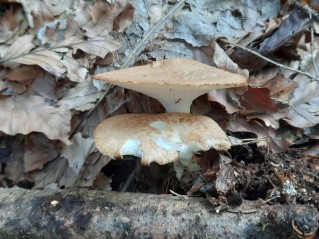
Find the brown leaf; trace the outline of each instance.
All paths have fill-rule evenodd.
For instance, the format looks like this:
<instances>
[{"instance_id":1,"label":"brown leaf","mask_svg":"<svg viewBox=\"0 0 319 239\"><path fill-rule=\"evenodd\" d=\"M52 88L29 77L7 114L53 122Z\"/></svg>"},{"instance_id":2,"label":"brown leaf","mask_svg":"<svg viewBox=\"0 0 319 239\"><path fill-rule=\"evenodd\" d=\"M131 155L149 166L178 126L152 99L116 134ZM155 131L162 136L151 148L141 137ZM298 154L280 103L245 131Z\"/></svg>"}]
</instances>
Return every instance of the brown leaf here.
<instances>
[{"instance_id":1,"label":"brown leaf","mask_svg":"<svg viewBox=\"0 0 319 239\"><path fill-rule=\"evenodd\" d=\"M279 68L269 68L268 70L264 70L257 74L257 75L250 77L249 82L250 84L255 86L258 87L266 87L271 90L270 91L270 96L276 100L285 101L289 100L290 98L291 93L298 87L298 84L291 79L287 77L286 78L283 74L279 73Z\"/></svg>"},{"instance_id":2,"label":"brown leaf","mask_svg":"<svg viewBox=\"0 0 319 239\"><path fill-rule=\"evenodd\" d=\"M68 76L71 81L80 82L84 81L88 70L83 67L74 59L68 56L63 56L56 52L48 50L41 50L34 53L25 54L23 56L12 58L4 63L5 66L12 66L13 63L18 63L28 65L37 65L39 66L48 72L58 77Z\"/></svg>"},{"instance_id":3,"label":"brown leaf","mask_svg":"<svg viewBox=\"0 0 319 239\"><path fill-rule=\"evenodd\" d=\"M53 101L57 101L56 91L57 85L57 84L56 80L54 76L48 73L46 73L42 76L38 77L34 80L29 88L30 93L44 97Z\"/></svg>"},{"instance_id":4,"label":"brown leaf","mask_svg":"<svg viewBox=\"0 0 319 239\"><path fill-rule=\"evenodd\" d=\"M256 88L249 86L248 85L248 89L240 98L240 100L241 106L248 110L253 110L257 112L268 112L272 113L277 111L277 110L274 106L270 97L270 90L267 88Z\"/></svg>"},{"instance_id":5,"label":"brown leaf","mask_svg":"<svg viewBox=\"0 0 319 239\"><path fill-rule=\"evenodd\" d=\"M36 67L30 66L22 66L12 70L5 75L6 79L13 81L17 81L22 83L26 82L30 82L30 83L35 79L44 75L44 72L40 69Z\"/></svg>"},{"instance_id":6,"label":"brown leaf","mask_svg":"<svg viewBox=\"0 0 319 239\"><path fill-rule=\"evenodd\" d=\"M33 180L35 182L34 189L42 189L44 188L57 189L59 185L57 183L61 177L61 175L63 171L67 165L67 160L62 157L60 157L46 164L42 169L33 171L28 173L27 176Z\"/></svg>"},{"instance_id":7,"label":"brown leaf","mask_svg":"<svg viewBox=\"0 0 319 239\"><path fill-rule=\"evenodd\" d=\"M69 44L75 49L80 49L85 52L91 54L104 58L109 52L113 52L119 49L121 45L120 42L116 41L112 36L107 35L105 36L97 36L91 39L85 40L87 41L82 41L79 43L75 42Z\"/></svg>"},{"instance_id":8,"label":"brown leaf","mask_svg":"<svg viewBox=\"0 0 319 239\"><path fill-rule=\"evenodd\" d=\"M229 95L231 91L236 91L232 89L219 89L217 90L213 90L209 92L208 93L208 100L211 101L217 102L224 106L227 112L230 114L240 111L238 104L238 102L232 101L230 95Z\"/></svg>"},{"instance_id":9,"label":"brown leaf","mask_svg":"<svg viewBox=\"0 0 319 239\"><path fill-rule=\"evenodd\" d=\"M14 135L19 133L23 134L27 134L34 131L43 133L50 139L58 139L68 144L69 143L68 136L70 129L70 125L71 115L70 111L63 108L56 108L46 103L44 98L37 96L30 96L22 95L20 96L0 98L0 112L1 110L0 119L0 130L7 134Z\"/></svg>"},{"instance_id":10,"label":"brown leaf","mask_svg":"<svg viewBox=\"0 0 319 239\"><path fill-rule=\"evenodd\" d=\"M61 179L59 183L59 185L63 185L66 187L71 187L75 186L80 174L80 172L82 169L85 161L89 154L95 149L94 145L94 141L91 137L86 139L82 137L81 133L78 133L73 136L72 140L72 144L67 146L63 148L61 156L62 156L68 160L68 166L63 173Z\"/></svg>"},{"instance_id":11,"label":"brown leaf","mask_svg":"<svg viewBox=\"0 0 319 239\"><path fill-rule=\"evenodd\" d=\"M31 49L35 47L32 41L34 37L35 36L31 35L26 34L16 39L12 45L6 49L6 50L1 60L4 61L20 57L30 52Z\"/></svg>"},{"instance_id":12,"label":"brown leaf","mask_svg":"<svg viewBox=\"0 0 319 239\"><path fill-rule=\"evenodd\" d=\"M111 161L111 158L102 155L98 152L94 152L89 155L85 161L85 164L82 171L81 172L80 179L78 182L78 186L82 187L86 187L97 186L95 180L97 178L99 178L100 173L103 167L110 161ZM104 184L103 190L104 189L109 185ZM101 185L99 184L99 186L103 186Z\"/></svg>"},{"instance_id":13,"label":"brown leaf","mask_svg":"<svg viewBox=\"0 0 319 239\"><path fill-rule=\"evenodd\" d=\"M34 17L36 21L39 25L40 25L47 21L53 20L54 16L60 15L61 14L71 9L74 2L73 0L66 0L62 1L56 0L18 0L22 5L28 21L30 26L30 27L34 28L36 24L34 22Z\"/></svg>"},{"instance_id":14,"label":"brown leaf","mask_svg":"<svg viewBox=\"0 0 319 239\"><path fill-rule=\"evenodd\" d=\"M256 52L266 56L277 50L282 47L286 43L303 32L309 27L311 22L308 13L304 10L300 8L296 8L290 13L289 17L282 21L282 22L278 28L264 34L254 41L247 45L247 49L248 48ZM250 69L259 69L266 65L267 63L257 56L245 50L241 49L237 49L232 53L231 57L241 68Z\"/></svg>"},{"instance_id":15,"label":"brown leaf","mask_svg":"<svg viewBox=\"0 0 319 239\"><path fill-rule=\"evenodd\" d=\"M273 152L280 152L289 147L289 146L293 143L285 139L280 139L276 136L276 132L274 128L267 126L262 122L259 121L255 119L251 119L249 120L243 117L243 116L238 115L235 117L231 117L229 121L228 129L233 132L251 132L257 135L258 138L263 138L268 137L268 141L260 141L257 145L269 147Z\"/></svg>"},{"instance_id":16,"label":"brown leaf","mask_svg":"<svg viewBox=\"0 0 319 239\"><path fill-rule=\"evenodd\" d=\"M116 1L116 4L110 4L106 1L95 1L91 3L87 2L80 7L78 7L75 13L74 19L77 23L79 27L85 31L85 35L91 38L98 36L104 36L108 35L108 33L112 31L113 27L114 19L124 10L127 5L128 7L128 1L124 0Z\"/></svg>"},{"instance_id":17,"label":"brown leaf","mask_svg":"<svg viewBox=\"0 0 319 239\"><path fill-rule=\"evenodd\" d=\"M304 128L313 126L319 123L319 83L316 81L312 81L308 78L304 76L298 75L294 80L299 84L298 88L295 90L293 95L289 102L290 106L289 110L286 115L283 119L293 126L300 128Z\"/></svg>"},{"instance_id":18,"label":"brown leaf","mask_svg":"<svg viewBox=\"0 0 319 239\"><path fill-rule=\"evenodd\" d=\"M114 21L113 30L117 31L118 32L123 32L125 29L130 23L133 18L134 13L134 9L131 5L127 5L123 12L119 15L118 15Z\"/></svg>"},{"instance_id":19,"label":"brown leaf","mask_svg":"<svg viewBox=\"0 0 319 239\"><path fill-rule=\"evenodd\" d=\"M0 18L0 42L3 43L7 42L10 39L12 39L15 32L14 31L18 25L19 24L19 20L17 18L17 12L21 13L20 12L23 10L19 9L15 9L15 11L13 7L10 7L10 9L6 10L2 16Z\"/></svg>"},{"instance_id":20,"label":"brown leaf","mask_svg":"<svg viewBox=\"0 0 319 239\"><path fill-rule=\"evenodd\" d=\"M81 83L79 83L73 88L68 89L65 95L59 100L58 105L63 106L69 109L75 109L81 111L90 110L94 105L93 101L94 102L101 97L104 93L105 92L100 91L94 87L92 80L89 81Z\"/></svg>"},{"instance_id":21,"label":"brown leaf","mask_svg":"<svg viewBox=\"0 0 319 239\"><path fill-rule=\"evenodd\" d=\"M42 134L36 134L32 133L34 134L30 134L25 137L25 147L23 159L24 163L25 172L29 172L38 169L42 168L45 164L49 162L55 158L60 154L61 150L61 148L57 142L54 143Z\"/></svg>"},{"instance_id":22,"label":"brown leaf","mask_svg":"<svg viewBox=\"0 0 319 239\"><path fill-rule=\"evenodd\" d=\"M268 83L264 86L270 89L270 95L273 97L282 101L286 101L288 100L290 95L298 86L299 85L295 82L285 77L281 74L277 74L274 78L269 81L268 82Z\"/></svg>"}]
</instances>

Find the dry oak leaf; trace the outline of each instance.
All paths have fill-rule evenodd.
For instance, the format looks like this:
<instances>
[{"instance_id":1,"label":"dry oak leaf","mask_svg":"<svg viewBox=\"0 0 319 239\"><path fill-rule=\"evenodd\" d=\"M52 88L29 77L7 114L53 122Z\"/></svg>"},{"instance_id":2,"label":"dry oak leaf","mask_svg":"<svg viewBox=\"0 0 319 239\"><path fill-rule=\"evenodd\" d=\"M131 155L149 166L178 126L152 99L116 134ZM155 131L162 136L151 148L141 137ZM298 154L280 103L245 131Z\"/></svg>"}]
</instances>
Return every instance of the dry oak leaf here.
<instances>
[{"instance_id":1,"label":"dry oak leaf","mask_svg":"<svg viewBox=\"0 0 319 239\"><path fill-rule=\"evenodd\" d=\"M1 61L5 61L11 59L21 56L30 52L30 50L34 48L35 47L32 41L34 37L33 35L25 35L16 39L13 43L13 44L8 47L3 51L5 52L1 52Z\"/></svg>"},{"instance_id":2,"label":"dry oak leaf","mask_svg":"<svg viewBox=\"0 0 319 239\"><path fill-rule=\"evenodd\" d=\"M303 128L315 126L319 123L319 83L316 81L311 81L307 78L303 76L298 76L294 79L299 85L297 89L294 92L292 97L289 102L290 106L289 110L286 115L283 119L293 126L299 128Z\"/></svg>"},{"instance_id":3,"label":"dry oak leaf","mask_svg":"<svg viewBox=\"0 0 319 239\"><path fill-rule=\"evenodd\" d=\"M119 15L129 7L129 1L125 0L118 0L111 4L104 1L91 1L91 3L88 1L83 1L82 5L77 7L73 18L77 23L80 28L84 31L86 36L90 38L93 38L97 36L105 36L109 34L112 30L114 26L115 20ZM125 22L121 28L126 27ZM127 17L132 17L132 14Z\"/></svg>"},{"instance_id":4,"label":"dry oak leaf","mask_svg":"<svg viewBox=\"0 0 319 239\"><path fill-rule=\"evenodd\" d=\"M70 130L70 125L71 115L70 111L64 108L57 108L49 105L45 100L45 98L37 96L30 96L20 95L22 96L6 97L0 98L0 131L10 135L23 134L27 134L31 132L42 132L50 139L57 139L69 145L68 134Z\"/></svg>"},{"instance_id":5,"label":"dry oak leaf","mask_svg":"<svg viewBox=\"0 0 319 239\"><path fill-rule=\"evenodd\" d=\"M64 185L66 188L73 187L76 183L82 169L85 161L90 153L95 149L94 144L94 140L91 138L83 138L81 133L78 133L73 136L71 145L65 146L62 150L61 156L67 159L68 163L67 167L61 176L60 180L59 185Z\"/></svg>"},{"instance_id":6,"label":"dry oak leaf","mask_svg":"<svg viewBox=\"0 0 319 239\"><path fill-rule=\"evenodd\" d=\"M48 20L53 19L55 15L56 16L60 15L65 12L72 11L72 9L77 1L69 0L60 1L58 0L31 0L33 1L27 0L18 0L17 2L21 3L23 7L27 19L29 24L31 28L35 27L36 23L35 24L34 18L39 17L37 18Z\"/></svg>"},{"instance_id":7,"label":"dry oak leaf","mask_svg":"<svg viewBox=\"0 0 319 239\"><path fill-rule=\"evenodd\" d=\"M118 41L117 41L112 37L108 35L104 36L97 36L93 38L89 39L85 41L70 43L70 44L73 48L74 49L80 49L85 52L91 54L104 58L109 52L113 52L119 49L121 45L122 44Z\"/></svg>"},{"instance_id":8,"label":"dry oak leaf","mask_svg":"<svg viewBox=\"0 0 319 239\"><path fill-rule=\"evenodd\" d=\"M240 102L242 107L249 110L253 110L257 112L262 112L273 113L277 111L276 107L273 104L270 95L270 90L267 88L263 88L248 86L248 90L240 97L239 102Z\"/></svg>"},{"instance_id":9,"label":"dry oak leaf","mask_svg":"<svg viewBox=\"0 0 319 239\"><path fill-rule=\"evenodd\" d=\"M62 55L54 51L48 50L38 50L27 54L8 59L8 60L3 63L4 66L11 67L16 63L28 65L38 65L46 71L58 77L68 77L72 81L77 82L81 82L85 81L85 78L87 73L87 69L81 66L77 61L70 57L66 55Z\"/></svg>"},{"instance_id":10,"label":"dry oak leaf","mask_svg":"<svg viewBox=\"0 0 319 239\"><path fill-rule=\"evenodd\" d=\"M24 165L24 172L29 172L34 170L43 168L43 166L54 159L59 156L61 152L61 148L59 143L53 141L47 138L44 134L33 133L26 136L24 140L25 149L23 157Z\"/></svg>"},{"instance_id":11,"label":"dry oak leaf","mask_svg":"<svg viewBox=\"0 0 319 239\"><path fill-rule=\"evenodd\" d=\"M90 80L86 82L79 83L73 88L68 89L68 90L64 96L59 100L58 105L63 106L64 106L69 109L75 109L81 111L90 110L94 105L95 104L91 102L95 102L98 99L104 94L103 92L98 90L94 85L92 80Z\"/></svg>"}]
</instances>

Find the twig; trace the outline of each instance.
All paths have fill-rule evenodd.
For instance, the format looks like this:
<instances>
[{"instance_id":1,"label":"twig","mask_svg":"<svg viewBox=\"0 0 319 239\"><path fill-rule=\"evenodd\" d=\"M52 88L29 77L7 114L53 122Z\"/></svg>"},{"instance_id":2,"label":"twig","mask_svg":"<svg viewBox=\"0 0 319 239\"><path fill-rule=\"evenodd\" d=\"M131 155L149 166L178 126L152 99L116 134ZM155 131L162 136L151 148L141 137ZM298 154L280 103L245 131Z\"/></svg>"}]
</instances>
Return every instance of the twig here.
<instances>
[{"instance_id":1,"label":"twig","mask_svg":"<svg viewBox=\"0 0 319 239\"><path fill-rule=\"evenodd\" d=\"M228 213L243 214L250 214L258 212L258 210L256 209L245 210L237 209L227 209L224 211L230 212Z\"/></svg>"},{"instance_id":2,"label":"twig","mask_svg":"<svg viewBox=\"0 0 319 239\"><path fill-rule=\"evenodd\" d=\"M172 190L169 190L172 195L182 198L186 199L189 198L185 195L182 195L177 193Z\"/></svg>"},{"instance_id":3,"label":"twig","mask_svg":"<svg viewBox=\"0 0 319 239\"><path fill-rule=\"evenodd\" d=\"M232 136L228 136L228 138L230 141L232 146L245 145L256 143L257 143L261 141L268 141L268 136L263 137L259 138L252 138L240 139Z\"/></svg>"},{"instance_id":4,"label":"twig","mask_svg":"<svg viewBox=\"0 0 319 239\"><path fill-rule=\"evenodd\" d=\"M223 39L221 41L225 42L226 43L237 47L241 49L249 52L255 55L264 60L277 66L294 72L305 75L306 76L313 80L318 81L318 79L316 79L316 77L306 72L301 71L284 65L274 61L256 52L248 48L235 43L230 42Z\"/></svg>"},{"instance_id":5,"label":"twig","mask_svg":"<svg viewBox=\"0 0 319 239\"><path fill-rule=\"evenodd\" d=\"M164 24L167 19L168 19L181 8L183 7L185 0L180 0L175 6L171 8L169 12L158 21L156 25L151 28L143 38L135 47L133 50L126 59L120 68L121 69L127 68L128 67L134 64L131 59L135 59L137 55L141 53L145 48L148 43L157 36L155 33L158 33L160 29ZM91 115L92 113L102 101L106 96L109 92L105 92L100 98L95 105L88 113L88 115ZM109 89L111 89L115 86L111 86L113 87Z\"/></svg>"},{"instance_id":6,"label":"twig","mask_svg":"<svg viewBox=\"0 0 319 239\"><path fill-rule=\"evenodd\" d=\"M272 100L276 100L276 101L281 103L284 104L288 105L288 106L294 110L297 114L310 123L310 124L315 125L315 123L314 123L301 113L292 105L287 101L279 100L281 99L276 99L272 97L271 98Z\"/></svg>"}]
</instances>

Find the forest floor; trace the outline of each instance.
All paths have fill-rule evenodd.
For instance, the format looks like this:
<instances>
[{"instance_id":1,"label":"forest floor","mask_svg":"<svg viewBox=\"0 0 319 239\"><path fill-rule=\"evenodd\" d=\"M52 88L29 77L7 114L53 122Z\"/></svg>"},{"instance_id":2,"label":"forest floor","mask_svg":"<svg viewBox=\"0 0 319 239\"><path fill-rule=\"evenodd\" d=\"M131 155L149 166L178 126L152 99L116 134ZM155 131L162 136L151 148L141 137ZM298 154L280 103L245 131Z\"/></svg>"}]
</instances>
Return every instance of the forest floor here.
<instances>
[{"instance_id":1,"label":"forest floor","mask_svg":"<svg viewBox=\"0 0 319 239\"><path fill-rule=\"evenodd\" d=\"M77 1L67 0L53 6L44 1L33 1L21 0L16 3L9 1L0 4L0 178L1 188L17 186L29 189L89 188L97 190L197 196L206 197L216 207L239 206L243 200L257 201L262 200L269 204L298 204L309 205L319 210L319 50L318 6L309 1L234 1L218 1L213 7L209 1L156 2L147 0L125 1ZM154 114L164 112L164 108L155 100L139 93L108 85L90 78L97 73L172 58L189 58L248 77L249 86L236 89L213 91L195 100L191 109L191 113L210 116L230 135L243 140L249 138L257 139L256 143L232 147L228 152L218 153L213 149L197 155L197 160L200 170L192 175L191 182L181 183L176 179L173 164L142 166L138 158L128 157L123 160L113 160L99 153L94 144L93 131L104 118L123 113L141 113Z\"/></svg>"}]
</instances>

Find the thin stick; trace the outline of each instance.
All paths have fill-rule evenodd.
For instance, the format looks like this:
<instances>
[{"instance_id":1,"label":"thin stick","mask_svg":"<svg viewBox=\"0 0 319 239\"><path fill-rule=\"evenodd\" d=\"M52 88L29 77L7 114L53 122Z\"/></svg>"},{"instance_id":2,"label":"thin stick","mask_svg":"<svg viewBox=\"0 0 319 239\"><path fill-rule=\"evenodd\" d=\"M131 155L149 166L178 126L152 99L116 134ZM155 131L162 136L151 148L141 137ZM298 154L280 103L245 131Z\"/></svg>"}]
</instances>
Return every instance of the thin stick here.
<instances>
[{"instance_id":1,"label":"thin stick","mask_svg":"<svg viewBox=\"0 0 319 239\"><path fill-rule=\"evenodd\" d=\"M279 67L292 71L297 73L302 74L312 79L313 80L318 81L318 79L316 79L316 77L306 72L305 72L298 70L292 68L279 63L272 60L252 50L248 48L235 43L230 42L222 39L222 41L228 44L232 45L249 52L268 62L273 64Z\"/></svg>"},{"instance_id":2,"label":"thin stick","mask_svg":"<svg viewBox=\"0 0 319 239\"><path fill-rule=\"evenodd\" d=\"M228 138L230 141L232 146L245 145L256 143L263 141L267 141L270 139L268 138L270 137L266 136L259 138L253 138L239 139L235 137L231 136L228 136Z\"/></svg>"}]
</instances>

